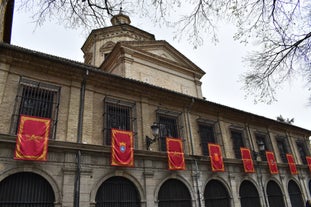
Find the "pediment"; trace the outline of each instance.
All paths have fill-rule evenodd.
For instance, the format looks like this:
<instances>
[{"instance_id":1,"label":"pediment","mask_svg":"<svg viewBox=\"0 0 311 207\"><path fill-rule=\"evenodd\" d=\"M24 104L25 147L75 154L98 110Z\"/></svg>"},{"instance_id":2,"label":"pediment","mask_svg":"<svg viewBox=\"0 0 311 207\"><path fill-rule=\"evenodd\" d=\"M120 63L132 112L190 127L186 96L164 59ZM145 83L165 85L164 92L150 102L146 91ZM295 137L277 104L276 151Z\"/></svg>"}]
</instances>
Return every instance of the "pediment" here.
<instances>
[{"instance_id":1,"label":"pediment","mask_svg":"<svg viewBox=\"0 0 311 207\"><path fill-rule=\"evenodd\" d=\"M178 51L167 42L165 41L145 41L141 42L135 41L131 41L129 42L122 42L121 44L126 47L130 47L133 50L139 51L146 55L149 55L149 57L155 59L169 62L172 64L178 65L180 67L186 68L201 76L202 76L206 73L196 65L181 53Z\"/></svg>"}]
</instances>

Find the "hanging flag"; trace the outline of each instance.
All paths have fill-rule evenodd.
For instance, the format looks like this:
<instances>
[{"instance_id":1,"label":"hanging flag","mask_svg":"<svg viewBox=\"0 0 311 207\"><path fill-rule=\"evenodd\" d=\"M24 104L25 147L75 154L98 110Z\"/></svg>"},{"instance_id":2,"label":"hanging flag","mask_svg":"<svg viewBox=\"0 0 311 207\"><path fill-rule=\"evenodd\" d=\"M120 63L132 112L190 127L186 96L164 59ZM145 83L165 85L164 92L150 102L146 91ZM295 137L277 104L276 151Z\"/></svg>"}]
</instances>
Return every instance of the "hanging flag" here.
<instances>
[{"instance_id":1,"label":"hanging flag","mask_svg":"<svg viewBox=\"0 0 311 207\"><path fill-rule=\"evenodd\" d=\"M215 172L224 172L224 165L222 156L221 152L220 145L216 144L208 143L209 154L210 156L212 171Z\"/></svg>"},{"instance_id":2,"label":"hanging flag","mask_svg":"<svg viewBox=\"0 0 311 207\"><path fill-rule=\"evenodd\" d=\"M244 171L247 173L254 173L255 171L254 167L253 162L250 151L248 148L245 148L241 147L240 150L241 151L241 155L244 167Z\"/></svg>"},{"instance_id":3,"label":"hanging flag","mask_svg":"<svg viewBox=\"0 0 311 207\"><path fill-rule=\"evenodd\" d=\"M111 151L112 155L111 164L113 166L125 166L132 167L134 166L134 162L133 141L133 134L131 131L127 131L116 129L111 129L112 135L112 147Z\"/></svg>"},{"instance_id":4,"label":"hanging flag","mask_svg":"<svg viewBox=\"0 0 311 207\"><path fill-rule=\"evenodd\" d=\"M310 171L311 173L311 156L306 156L306 160Z\"/></svg>"},{"instance_id":5,"label":"hanging flag","mask_svg":"<svg viewBox=\"0 0 311 207\"><path fill-rule=\"evenodd\" d=\"M278 174L278 169L274 155L274 153L270 151L266 151L266 155L270 171L271 174Z\"/></svg>"},{"instance_id":6,"label":"hanging flag","mask_svg":"<svg viewBox=\"0 0 311 207\"><path fill-rule=\"evenodd\" d=\"M171 138L167 137L166 140L167 151L168 159L168 164L169 170L185 170L185 162L184 157L182 140L179 138Z\"/></svg>"},{"instance_id":7,"label":"hanging flag","mask_svg":"<svg viewBox=\"0 0 311 207\"><path fill-rule=\"evenodd\" d=\"M291 174L296 175L294 174L298 174L298 173L294 159L292 154L286 154L287 159Z\"/></svg>"},{"instance_id":8,"label":"hanging flag","mask_svg":"<svg viewBox=\"0 0 311 207\"><path fill-rule=\"evenodd\" d=\"M17 135L15 152L14 159L21 160L30 160L45 161L47 160L48 142L49 135L50 131L50 119L23 115L20 115L19 127Z\"/></svg>"}]
</instances>

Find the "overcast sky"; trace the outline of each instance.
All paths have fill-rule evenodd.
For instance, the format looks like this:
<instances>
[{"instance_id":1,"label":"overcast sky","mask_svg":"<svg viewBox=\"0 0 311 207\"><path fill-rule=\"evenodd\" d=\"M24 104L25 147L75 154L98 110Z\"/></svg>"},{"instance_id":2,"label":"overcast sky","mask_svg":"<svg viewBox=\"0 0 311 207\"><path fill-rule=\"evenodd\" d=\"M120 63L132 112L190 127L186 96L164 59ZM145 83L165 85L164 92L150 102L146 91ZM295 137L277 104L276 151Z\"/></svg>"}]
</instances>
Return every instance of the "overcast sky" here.
<instances>
[{"instance_id":1,"label":"overcast sky","mask_svg":"<svg viewBox=\"0 0 311 207\"><path fill-rule=\"evenodd\" d=\"M177 41L173 39L173 30L165 27L159 28L141 19L135 19L131 17L132 25L155 35L157 40L165 40L178 50L203 70L207 73L201 80L203 95L207 100L269 118L274 119L281 114L285 118L295 118L294 125L311 130L311 119L310 112L311 106L308 102L308 92L303 80L295 80L285 85L277 94L278 101L268 105L264 103L260 103L254 104L253 97L245 97L245 92L241 89L243 85L239 77L247 70L246 65L242 63L242 59L252 47L252 45L245 46L240 44L232 39L234 28L228 25L221 27L218 32L220 41L215 45L207 41L200 47L195 49L184 40ZM82 34L80 30L66 29L61 25L54 22L45 22L43 26L36 28L30 17L30 13L23 13L20 11L15 11L14 15L11 44L38 51L70 59L83 62L83 55L81 48L87 36Z\"/></svg>"}]
</instances>

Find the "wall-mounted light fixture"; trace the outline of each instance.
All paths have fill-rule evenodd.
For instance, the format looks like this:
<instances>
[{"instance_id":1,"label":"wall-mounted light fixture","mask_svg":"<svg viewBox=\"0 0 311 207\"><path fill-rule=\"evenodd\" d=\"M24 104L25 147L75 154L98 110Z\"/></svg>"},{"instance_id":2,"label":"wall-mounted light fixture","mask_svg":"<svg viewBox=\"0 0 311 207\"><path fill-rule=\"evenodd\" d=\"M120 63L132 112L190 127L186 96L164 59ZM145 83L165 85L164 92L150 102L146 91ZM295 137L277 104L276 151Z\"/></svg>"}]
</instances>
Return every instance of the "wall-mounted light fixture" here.
<instances>
[{"instance_id":1,"label":"wall-mounted light fixture","mask_svg":"<svg viewBox=\"0 0 311 207\"><path fill-rule=\"evenodd\" d=\"M155 142L159 139L160 128L158 123L153 123L151 126L152 134L154 138L150 138L149 136L146 136L146 144L147 150L150 150L150 145Z\"/></svg>"},{"instance_id":2,"label":"wall-mounted light fixture","mask_svg":"<svg viewBox=\"0 0 311 207\"><path fill-rule=\"evenodd\" d=\"M260 154L264 152L265 150L265 142L264 144L263 140L258 140L257 143L259 150L259 152L253 151L254 157L256 161L257 159L257 157L261 155Z\"/></svg>"}]
</instances>

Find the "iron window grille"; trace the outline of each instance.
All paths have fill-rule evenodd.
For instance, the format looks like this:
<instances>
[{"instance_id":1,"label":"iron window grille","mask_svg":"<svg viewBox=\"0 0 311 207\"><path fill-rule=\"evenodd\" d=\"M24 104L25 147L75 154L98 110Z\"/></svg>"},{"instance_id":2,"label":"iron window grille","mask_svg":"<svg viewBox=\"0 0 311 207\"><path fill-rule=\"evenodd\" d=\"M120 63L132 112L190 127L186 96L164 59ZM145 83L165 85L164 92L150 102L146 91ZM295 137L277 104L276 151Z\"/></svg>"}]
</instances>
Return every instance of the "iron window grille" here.
<instances>
[{"instance_id":1,"label":"iron window grille","mask_svg":"<svg viewBox=\"0 0 311 207\"><path fill-rule=\"evenodd\" d=\"M300 158L303 164L307 164L307 160L306 159L307 153L306 153L307 151L305 145L303 141L297 141L296 143Z\"/></svg>"},{"instance_id":2,"label":"iron window grille","mask_svg":"<svg viewBox=\"0 0 311 207\"><path fill-rule=\"evenodd\" d=\"M273 207L274 206L285 206L283 198L283 195L281 190L278 184L274 181L272 181L270 180L267 185L267 197L268 195L269 206Z\"/></svg>"},{"instance_id":3,"label":"iron window grille","mask_svg":"<svg viewBox=\"0 0 311 207\"><path fill-rule=\"evenodd\" d=\"M112 177L107 180L102 184L101 185L96 194L96 195L95 199L96 203L95 207L108 207L106 206L113 207L138 207L142 206L140 201L141 199L138 191L135 185L129 180L123 177L117 176L116 177Z\"/></svg>"},{"instance_id":4,"label":"iron window grille","mask_svg":"<svg viewBox=\"0 0 311 207\"><path fill-rule=\"evenodd\" d=\"M166 137L179 138L180 135L179 130L178 117L177 113L169 112L170 111L164 112L163 112L159 110L157 112L157 118L160 130L159 134L160 150L162 151L166 151Z\"/></svg>"},{"instance_id":5,"label":"iron window grille","mask_svg":"<svg viewBox=\"0 0 311 207\"><path fill-rule=\"evenodd\" d=\"M303 197L302 199L302 194L298 185L295 181L291 180L288 183L288 192L290 199L292 207L293 206L304 206Z\"/></svg>"},{"instance_id":6,"label":"iron window grille","mask_svg":"<svg viewBox=\"0 0 311 207\"><path fill-rule=\"evenodd\" d=\"M170 179L163 183L163 184L160 188L159 192L158 193L158 207L178 207L190 207L192 206L192 202L190 193L186 185L180 181L176 179Z\"/></svg>"},{"instance_id":7,"label":"iron window grille","mask_svg":"<svg viewBox=\"0 0 311 207\"><path fill-rule=\"evenodd\" d=\"M208 156L209 154L208 147L208 143L217 143L215 142L214 127L211 125L200 123L199 123L199 132L201 143L200 143L203 155Z\"/></svg>"},{"instance_id":8,"label":"iron window grille","mask_svg":"<svg viewBox=\"0 0 311 207\"><path fill-rule=\"evenodd\" d=\"M41 176L37 174L30 172L21 172L10 175L0 182L0 206L3 207L54 207L55 198L53 190L51 186L47 180Z\"/></svg>"},{"instance_id":9,"label":"iron window grille","mask_svg":"<svg viewBox=\"0 0 311 207\"><path fill-rule=\"evenodd\" d=\"M133 103L117 100L110 98L106 98L104 101L104 144L107 145L111 145L111 129L113 128L123 130L133 131L135 148L136 146L137 148L136 135L136 131L135 133L136 125L135 127L136 122L135 121L136 119L134 115L135 113L135 104Z\"/></svg>"},{"instance_id":10,"label":"iron window grille","mask_svg":"<svg viewBox=\"0 0 311 207\"><path fill-rule=\"evenodd\" d=\"M279 154L283 163L287 163L287 161L286 154L289 153L289 148L285 138L283 137L279 137L276 139L278 150L279 150Z\"/></svg>"},{"instance_id":11,"label":"iron window grille","mask_svg":"<svg viewBox=\"0 0 311 207\"><path fill-rule=\"evenodd\" d=\"M19 123L20 115L26 115L39 117L46 118L51 118L51 123L50 138L55 140L56 132L57 120L59 107L60 93L60 87L54 85L36 81L28 79L22 77L19 83L18 92L15 100L15 104L14 111L12 117L11 130L11 134L16 134L18 127Z\"/></svg>"},{"instance_id":12,"label":"iron window grille","mask_svg":"<svg viewBox=\"0 0 311 207\"><path fill-rule=\"evenodd\" d=\"M208 182L205 188L204 193L205 206L212 207L230 207L230 197L228 192L226 188L220 181L216 180L212 180Z\"/></svg>"},{"instance_id":13,"label":"iron window grille","mask_svg":"<svg viewBox=\"0 0 311 207\"><path fill-rule=\"evenodd\" d=\"M259 154L260 157L262 161L267 161L265 153L266 150L270 150L269 149L267 145L266 139L266 135L262 134L255 134L255 136L257 147ZM258 145L262 144L263 142L264 150L260 150L260 146Z\"/></svg>"},{"instance_id":14,"label":"iron window grille","mask_svg":"<svg viewBox=\"0 0 311 207\"><path fill-rule=\"evenodd\" d=\"M241 204L241 207L247 207L251 206L254 207L258 207L262 206L260 202L260 200L258 192L256 188L252 182L248 181L243 181L240 186L239 192Z\"/></svg>"},{"instance_id":15,"label":"iron window grille","mask_svg":"<svg viewBox=\"0 0 311 207\"><path fill-rule=\"evenodd\" d=\"M234 130L236 129L232 129L230 130L231 132L231 138L233 142L233 149L235 156L237 159L241 159L241 155L240 148L245 146L243 140L243 136L242 131Z\"/></svg>"}]
</instances>

